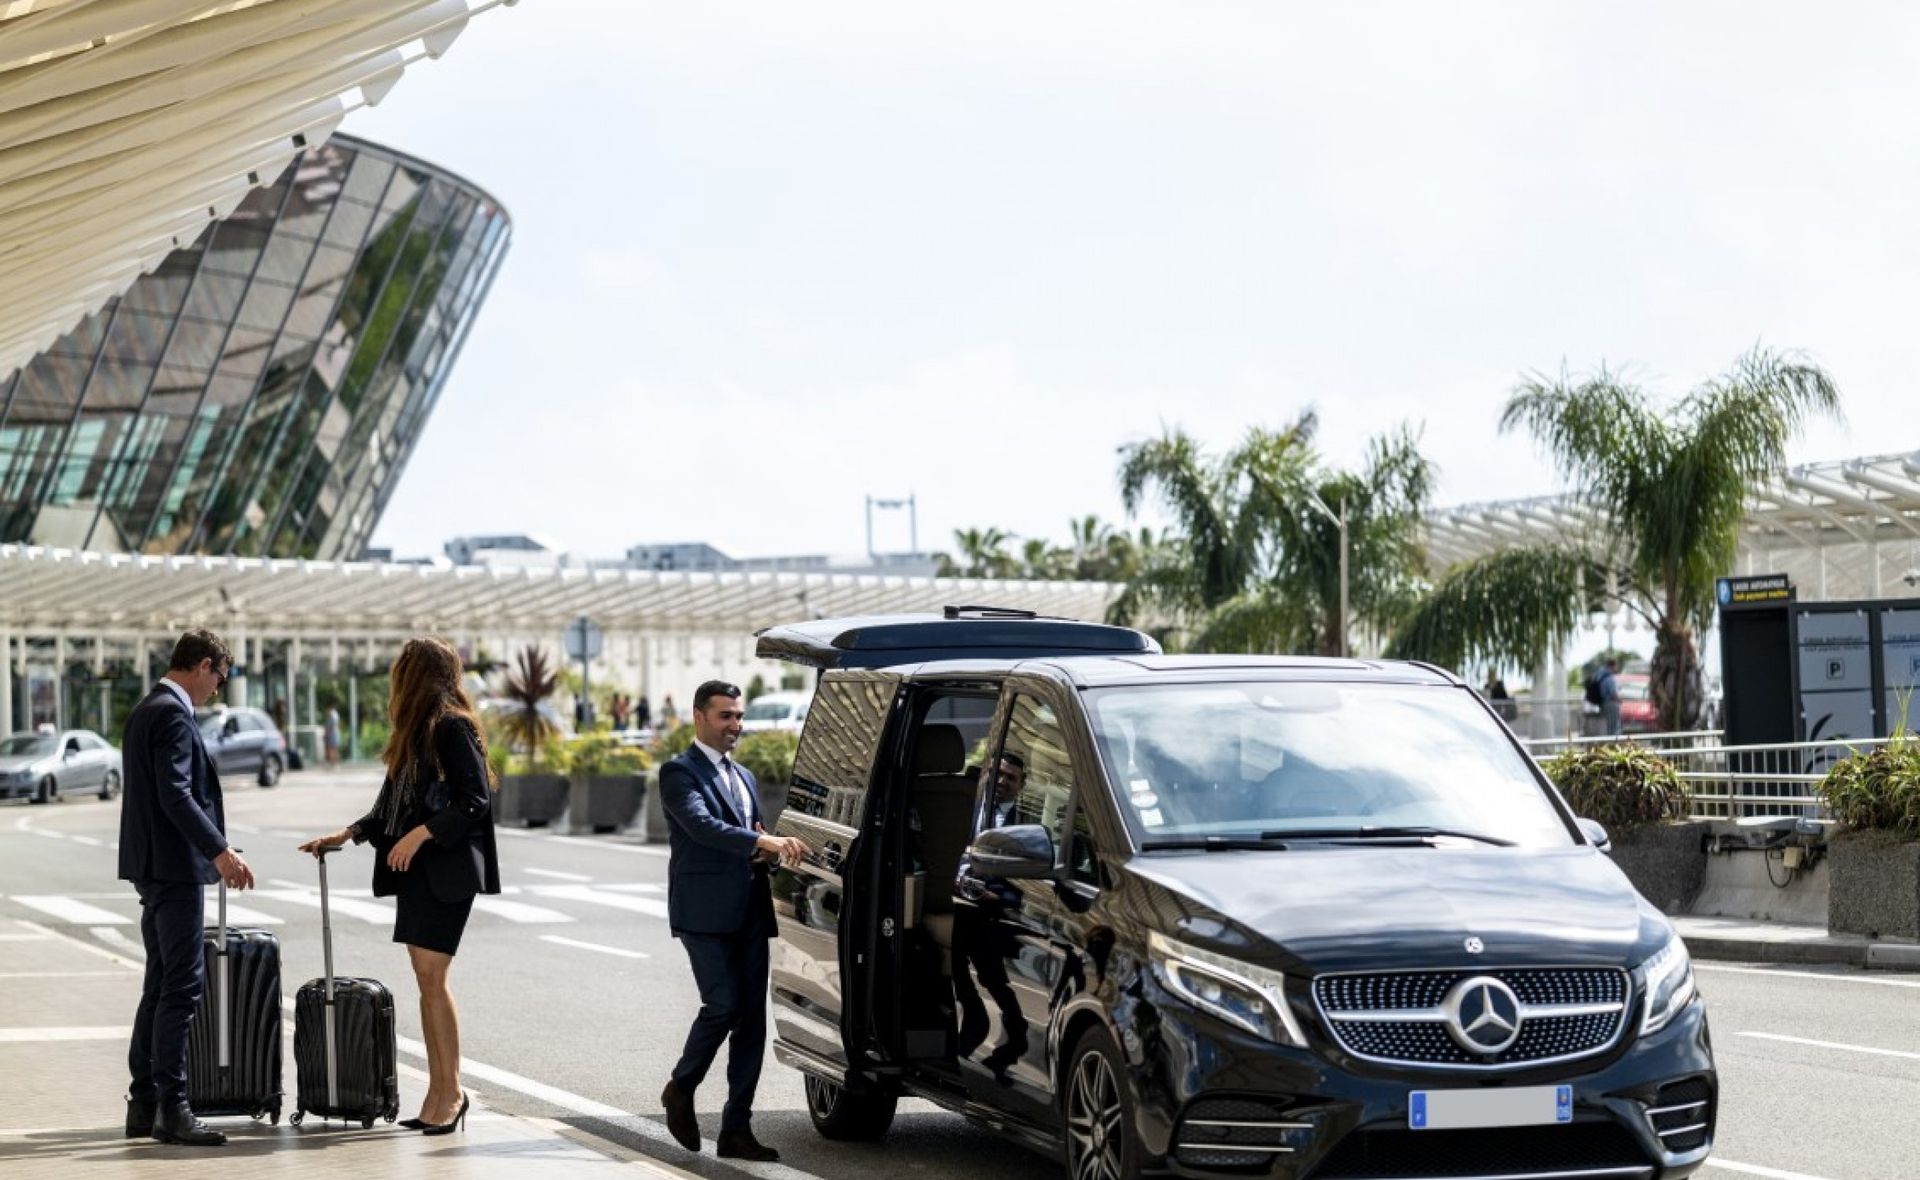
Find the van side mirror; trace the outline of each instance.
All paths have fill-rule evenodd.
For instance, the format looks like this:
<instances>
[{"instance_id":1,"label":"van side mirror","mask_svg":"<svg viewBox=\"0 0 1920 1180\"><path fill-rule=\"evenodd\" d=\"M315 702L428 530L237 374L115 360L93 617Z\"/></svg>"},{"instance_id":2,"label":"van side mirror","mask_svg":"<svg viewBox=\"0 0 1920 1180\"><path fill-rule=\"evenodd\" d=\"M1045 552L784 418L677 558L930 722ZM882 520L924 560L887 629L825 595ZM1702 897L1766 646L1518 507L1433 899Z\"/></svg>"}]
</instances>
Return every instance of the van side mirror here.
<instances>
[{"instance_id":1,"label":"van side mirror","mask_svg":"<svg viewBox=\"0 0 1920 1180\"><path fill-rule=\"evenodd\" d=\"M967 851L970 872L977 877L997 877L1005 879L1047 879L1055 875L1053 840L1047 828L1036 824L1021 824L982 831Z\"/></svg>"},{"instance_id":2,"label":"van side mirror","mask_svg":"<svg viewBox=\"0 0 1920 1180\"><path fill-rule=\"evenodd\" d=\"M1599 851L1607 854L1611 854L1611 842L1607 830L1598 821L1584 817L1577 817L1577 823L1586 839Z\"/></svg>"}]
</instances>

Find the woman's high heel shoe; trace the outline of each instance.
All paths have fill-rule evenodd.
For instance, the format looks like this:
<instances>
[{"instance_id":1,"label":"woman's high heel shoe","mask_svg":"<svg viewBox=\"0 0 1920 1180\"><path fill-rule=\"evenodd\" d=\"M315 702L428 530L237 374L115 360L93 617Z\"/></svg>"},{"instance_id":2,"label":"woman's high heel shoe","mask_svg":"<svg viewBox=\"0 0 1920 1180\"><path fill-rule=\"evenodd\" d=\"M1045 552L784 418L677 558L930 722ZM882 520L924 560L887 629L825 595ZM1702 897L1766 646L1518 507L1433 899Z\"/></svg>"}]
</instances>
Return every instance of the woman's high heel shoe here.
<instances>
[{"instance_id":1,"label":"woman's high heel shoe","mask_svg":"<svg viewBox=\"0 0 1920 1180\"><path fill-rule=\"evenodd\" d=\"M422 1135L446 1135L463 1128L464 1121L470 1105L470 1098L463 1092L461 1104L453 1120L445 1124L425 1124L421 1129Z\"/></svg>"},{"instance_id":2,"label":"woman's high heel shoe","mask_svg":"<svg viewBox=\"0 0 1920 1180\"><path fill-rule=\"evenodd\" d=\"M423 1119L417 1118L400 1119L396 1124L398 1127L410 1130L423 1130L428 1124Z\"/></svg>"}]
</instances>

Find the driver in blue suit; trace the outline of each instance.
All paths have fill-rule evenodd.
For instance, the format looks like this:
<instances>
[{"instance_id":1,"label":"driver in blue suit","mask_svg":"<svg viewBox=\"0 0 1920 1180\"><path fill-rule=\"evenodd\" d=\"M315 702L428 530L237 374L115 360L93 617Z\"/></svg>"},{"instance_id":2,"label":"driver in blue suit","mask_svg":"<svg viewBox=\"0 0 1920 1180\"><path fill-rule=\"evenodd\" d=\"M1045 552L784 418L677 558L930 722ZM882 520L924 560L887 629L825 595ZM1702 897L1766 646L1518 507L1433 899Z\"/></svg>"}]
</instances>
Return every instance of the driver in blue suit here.
<instances>
[{"instance_id":1,"label":"driver in blue suit","mask_svg":"<svg viewBox=\"0 0 1920 1180\"><path fill-rule=\"evenodd\" d=\"M687 953L703 1003L662 1097L670 1132L685 1149L698 1152L701 1140L692 1099L724 1040L731 1040L727 1073L729 1092L716 1145L718 1156L765 1162L777 1161L779 1153L755 1140L750 1125L752 1104L764 1057L769 966L768 940L777 934L768 875L774 863L795 867L811 850L800 838L768 835L763 825L754 776L732 759L744 716L741 690L728 682L712 680L699 685L693 702L694 743L659 769L658 788L670 831L669 912L671 930Z\"/></svg>"}]
</instances>

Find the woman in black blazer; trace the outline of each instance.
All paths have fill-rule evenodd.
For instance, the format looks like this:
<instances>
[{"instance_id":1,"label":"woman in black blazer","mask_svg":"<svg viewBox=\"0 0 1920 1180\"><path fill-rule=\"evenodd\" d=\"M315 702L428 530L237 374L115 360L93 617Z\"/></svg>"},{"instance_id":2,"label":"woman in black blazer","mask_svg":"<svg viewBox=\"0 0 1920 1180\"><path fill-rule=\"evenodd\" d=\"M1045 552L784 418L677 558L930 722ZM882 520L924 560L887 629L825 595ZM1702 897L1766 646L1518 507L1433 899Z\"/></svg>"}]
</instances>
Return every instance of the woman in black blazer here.
<instances>
[{"instance_id":1,"label":"woman in black blazer","mask_svg":"<svg viewBox=\"0 0 1920 1180\"><path fill-rule=\"evenodd\" d=\"M486 762L484 735L463 683L459 653L441 638L410 639L392 667L389 711L392 733L383 756L388 771L373 809L349 827L299 846L311 853L371 840L377 852L373 881L374 895L396 897L394 941L406 944L417 981L431 1082L419 1116L401 1124L432 1134L445 1134L461 1126L469 1104L460 1082L458 1012L448 986L448 971L477 894L501 892L491 808L492 777Z\"/></svg>"}]
</instances>

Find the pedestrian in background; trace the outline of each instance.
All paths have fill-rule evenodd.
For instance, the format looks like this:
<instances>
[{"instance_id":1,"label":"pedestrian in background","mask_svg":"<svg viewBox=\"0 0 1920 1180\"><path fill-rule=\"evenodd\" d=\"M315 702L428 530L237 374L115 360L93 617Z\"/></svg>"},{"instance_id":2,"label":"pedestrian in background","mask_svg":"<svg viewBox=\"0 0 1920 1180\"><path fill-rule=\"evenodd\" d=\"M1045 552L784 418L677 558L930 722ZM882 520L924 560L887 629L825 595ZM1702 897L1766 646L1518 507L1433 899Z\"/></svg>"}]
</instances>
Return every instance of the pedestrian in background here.
<instances>
[{"instance_id":1,"label":"pedestrian in background","mask_svg":"<svg viewBox=\"0 0 1920 1180\"><path fill-rule=\"evenodd\" d=\"M1617 659L1608 658L1598 678L1598 686L1605 734L1609 736L1618 736L1621 732L1621 698L1617 676L1619 665Z\"/></svg>"},{"instance_id":2,"label":"pedestrian in background","mask_svg":"<svg viewBox=\"0 0 1920 1180\"><path fill-rule=\"evenodd\" d=\"M492 775L486 761L485 738L472 702L463 686L458 650L438 637L409 639L392 668L389 712L392 734L383 755L387 773L372 811L346 828L300 845L300 850L316 855L349 842L372 842L377 854L373 876L373 895L397 897L393 941L406 945L419 989L421 1020L428 1057L429 1085L419 1116L400 1124L430 1134L445 1134L461 1127L470 1102L461 1085L458 1013L447 979L476 895L501 892L496 843L491 816Z\"/></svg>"},{"instance_id":3,"label":"pedestrian in background","mask_svg":"<svg viewBox=\"0 0 1920 1180\"><path fill-rule=\"evenodd\" d=\"M336 768L340 760L340 738L339 715L335 707L329 706L325 713L323 727L323 757L328 768Z\"/></svg>"},{"instance_id":4,"label":"pedestrian in background","mask_svg":"<svg viewBox=\"0 0 1920 1180\"><path fill-rule=\"evenodd\" d=\"M195 706L208 704L228 679L232 661L227 645L211 631L194 628L181 636L173 649L167 673L129 715L122 739L124 778L118 861L118 877L132 882L140 898L145 973L129 1049L130 1082L125 1129L126 1138L151 1137L165 1143L218 1147L227 1137L196 1119L187 1095L188 1044L195 1011L204 987L204 886L221 880L234 889L251 888L255 878L245 860L227 842L220 780L195 723Z\"/></svg>"},{"instance_id":5,"label":"pedestrian in background","mask_svg":"<svg viewBox=\"0 0 1920 1180\"><path fill-rule=\"evenodd\" d=\"M770 939L777 934L768 875L771 864L797 865L810 849L800 838L768 835L762 825L754 776L730 758L741 732L744 710L739 687L716 679L699 685L693 702L694 742L659 770L660 799L669 823L669 927L687 954L701 997L701 1008L661 1097L669 1130L682 1147L698 1152L701 1141L692 1098L724 1041L729 1042L728 1093L716 1146L718 1156L765 1162L778 1160L778 1152L756 1141L749 1123L765 1050Z\"/></svg>"}]
</instances>

